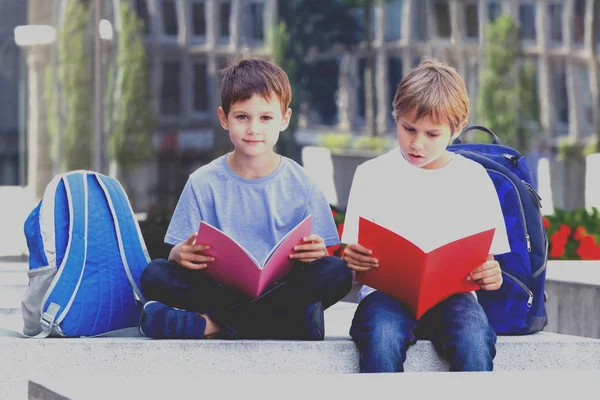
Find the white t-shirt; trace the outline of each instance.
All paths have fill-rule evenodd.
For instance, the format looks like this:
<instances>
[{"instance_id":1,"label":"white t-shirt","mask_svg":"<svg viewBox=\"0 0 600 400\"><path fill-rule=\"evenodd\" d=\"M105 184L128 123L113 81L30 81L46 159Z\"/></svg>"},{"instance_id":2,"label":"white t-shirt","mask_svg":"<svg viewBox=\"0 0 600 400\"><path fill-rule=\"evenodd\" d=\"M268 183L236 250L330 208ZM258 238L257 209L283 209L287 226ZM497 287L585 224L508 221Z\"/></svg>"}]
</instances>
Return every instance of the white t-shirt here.
<instances>
[{"instance_id":1,"label":"white t-shirt","mask_svg":"<svg viewBox=\"0 0 600 400\"><path fill-rule=\"evenodd\" d=\"M479 164L458 154L451 153L452 159L446 166L433 170L418 168L408 163L397 147L387 153L361 164L356 170L350 192L341 241L346 244L357 243L359 216L368 219L407 238L424 251L428 252L449 242L492 228L496 229L489 254L497 255L511 252L501 207L494 185L486 170ZM374 290L364 284L359 293L359 301Z\"/></svg>"}]
</instances>

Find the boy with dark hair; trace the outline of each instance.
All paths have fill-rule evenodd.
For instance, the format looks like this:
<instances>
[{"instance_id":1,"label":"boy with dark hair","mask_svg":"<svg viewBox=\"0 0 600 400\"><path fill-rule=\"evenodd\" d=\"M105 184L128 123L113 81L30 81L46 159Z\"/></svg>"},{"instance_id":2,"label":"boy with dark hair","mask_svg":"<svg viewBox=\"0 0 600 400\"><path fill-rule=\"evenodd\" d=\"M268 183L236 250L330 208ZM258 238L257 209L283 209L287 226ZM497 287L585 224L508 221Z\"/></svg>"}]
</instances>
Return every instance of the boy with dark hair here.
<instances>
[{"instance_id":1,"label":"boy with dark hair","mask_svg":"<svg viewBox=\"0 0 600 400\"><path fill-rule=\"evenodd\" d=\"M307 176L300 165L274 151L280 133L286 129L290 120L291 87L287 76L281 68L268 61L249 58L222 70L221 107L217 110L221 126L228 131L234 150L203 166L190 175L176 207L164 241L173 246L168 260L160 259L151 262L141 275L141 290L149 301L143 308L140 319L140 329L143 335L155 338L263 338L313 340L324 340L323 310L337 302L349 292L351 287L351 274L340 258L328 256L327 247L339 244L339 239L330 208L323 194ZM290 256L299 264L291 273L256 299L250 299L221 285L207 277L201 270L211 267L212 258L204 253L210 246L194 243L200 222L204 221L226 233L251 252L258 261L263 260L278 241L311 213L313 233L304 239Z\"/></svg>"}]
</instances>

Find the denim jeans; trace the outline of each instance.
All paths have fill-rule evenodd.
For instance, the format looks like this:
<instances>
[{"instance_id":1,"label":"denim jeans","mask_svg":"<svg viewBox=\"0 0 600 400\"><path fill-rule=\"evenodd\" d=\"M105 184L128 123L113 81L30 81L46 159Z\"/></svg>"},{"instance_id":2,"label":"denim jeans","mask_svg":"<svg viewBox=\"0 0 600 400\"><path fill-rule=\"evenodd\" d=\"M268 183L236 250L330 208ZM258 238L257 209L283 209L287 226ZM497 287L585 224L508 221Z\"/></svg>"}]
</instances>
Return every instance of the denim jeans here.
<instances>
[{"instance_id":1,"label":"denim jeans","mask_svg":"<svg viewBox=\"0 0 600 400\"><path fill-rule=\"evenodd\" d=\"M431 340L438 352L450 362L450 371L492 371L495 354L496 335L489 323L483 310L472 293L464 293L453 295L431 309L417 321L397 299L381 292L377 291L368 295L360 303L353 318L350 334L360 350L360 372L403 372L408 347L420 339Z\"/></svg>"},{"instance_id":2,"label":"denim jeans","mask_svg":"<svg viewBox=\"0 0 600 400\"><path fill-rule=\"evenodd\" d=\"M153 260L143 271L140 279L142 292L147 301L154 300L176 308L203 313L223 326L225 336L230 339L251 338L294 339L301 317L309 304L322 301L324 310L344 297L351 290L352 278L350 271L339 257L328 256L296 268L280 281L276 283L258 298L251 299L240 293L223 286L205 275L202 271L191 270L164 259Z\"/></svg>"}]
</instances>

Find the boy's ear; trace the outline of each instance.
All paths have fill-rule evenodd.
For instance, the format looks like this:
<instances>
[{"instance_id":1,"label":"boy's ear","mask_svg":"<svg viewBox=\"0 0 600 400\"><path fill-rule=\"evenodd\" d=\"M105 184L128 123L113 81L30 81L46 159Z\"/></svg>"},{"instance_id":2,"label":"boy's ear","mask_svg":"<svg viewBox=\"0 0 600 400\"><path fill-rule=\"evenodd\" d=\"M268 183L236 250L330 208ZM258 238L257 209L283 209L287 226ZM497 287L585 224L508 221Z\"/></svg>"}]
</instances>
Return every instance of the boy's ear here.
<instances>
[{"instance_id":1,"label":"boy's ear","mask_svg":"<svg viewBox=\"0 0 600 400\"><path fill-rule=\"evenodd\" d=\"M218 109L218 115L220 123L223 128L223 129L228 130L228 123L227 116L221 106L219 106Z\"/></svg>"},{"instance_id":2,"label":"boy's ear","mask_svg":"<svg viewBox=\"0 0 600 400\"><path fill-rule=\"evenodd\" d=\"M283 116L282 121L282 126L280 130L282 133L288 127L291 120L292 112L291 108L288 108Z\"/></svg>"}]
</instances>

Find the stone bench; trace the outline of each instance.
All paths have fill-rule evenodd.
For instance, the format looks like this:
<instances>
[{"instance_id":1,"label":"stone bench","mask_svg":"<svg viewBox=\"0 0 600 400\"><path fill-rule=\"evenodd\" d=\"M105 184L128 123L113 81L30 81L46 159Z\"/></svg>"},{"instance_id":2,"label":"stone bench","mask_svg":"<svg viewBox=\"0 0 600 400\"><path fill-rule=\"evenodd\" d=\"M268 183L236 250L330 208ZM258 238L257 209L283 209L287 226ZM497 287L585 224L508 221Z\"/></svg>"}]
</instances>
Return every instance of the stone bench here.
<instances>
[{"instance_id":1,"label":"stone bench","mask_svg":"<svg viewBox=\"0 0 600 400\"><path fill-rule=\"evenodd\" d=\"M290 374L307 374L311 375L356 373L359 369L358 350L347 334L356 304L348 302L340 302L326 311L326 340L321 342L280 341L166 340L152 340L140 337L125 338L25 339L0 337L0 388L3 380L18 379L42 373L51 377L99 376L118 377L136 376L149 378L163 376L197 377L201 375ZM600 370L600 340L582 337L543 332L533 336L499 336L495 361L495 371L515 371ZM420 341L409 349L405 369L409 372L435 372L448 370L448 364L438 356L430 342ZM0 328L21 329L20 314L0 314ZM0 293L5 288L0 274Z\"/></svg>"}]
</instances>

